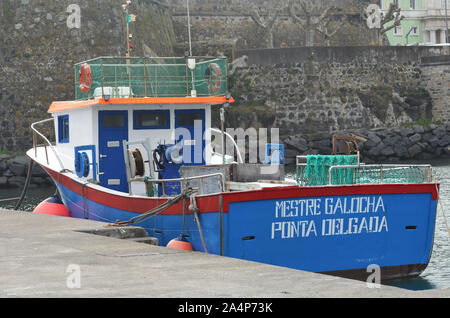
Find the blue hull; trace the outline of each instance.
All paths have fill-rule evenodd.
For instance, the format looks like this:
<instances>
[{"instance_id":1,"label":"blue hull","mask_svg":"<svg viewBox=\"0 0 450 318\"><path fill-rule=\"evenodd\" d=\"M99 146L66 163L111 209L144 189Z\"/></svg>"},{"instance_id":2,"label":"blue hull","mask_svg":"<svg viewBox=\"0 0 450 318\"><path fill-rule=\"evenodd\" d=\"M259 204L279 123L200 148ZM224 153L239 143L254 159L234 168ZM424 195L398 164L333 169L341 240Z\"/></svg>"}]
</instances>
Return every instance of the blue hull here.
<instances>
[{"instance_id":1,"label":"blue hull","mask_svg":"<svg viewBox=\"0 0 450 318\"><path fill-rule=\"evenodd\" d=\"M206 213L200 213L200 223L208 253L220 255L223 243L223 255L230 257L314 272L328 273L346 277L364 279L369 275L367 271L368 266L373 264L382 268L382 279L387 279L419 275L426 267L430 259L433 243L437 201L431 193L398 193L343 195L324 195L301 197L290 197L286 194L281 198L256 200L243 198L237 202L229 202L228 211L221 216L218 210ZM189 239L195 251L205 252L198 226L192 214L181 215L181 211L177 214L162 214L137 225L146 229L149 235L158 238L160 245L165 246L172 239L179 236L182 232L189 235ZM73 217L106 222L125 221L141 214L111 207L86 198L60 183L56 183L63 201ZM224 236L221 241L221 224Z\"/></svg>"}]
</instances>

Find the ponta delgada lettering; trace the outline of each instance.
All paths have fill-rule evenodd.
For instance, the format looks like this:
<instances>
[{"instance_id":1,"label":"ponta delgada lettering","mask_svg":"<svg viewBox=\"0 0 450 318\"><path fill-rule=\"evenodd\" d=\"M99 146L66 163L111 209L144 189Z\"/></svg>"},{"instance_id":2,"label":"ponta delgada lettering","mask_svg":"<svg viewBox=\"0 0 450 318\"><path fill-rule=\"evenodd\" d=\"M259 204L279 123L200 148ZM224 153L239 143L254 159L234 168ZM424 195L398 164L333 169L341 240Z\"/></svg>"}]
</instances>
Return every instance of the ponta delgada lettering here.
<instances>
[{"instance_id":1,"label":"ponta delgada lettering","mask_svg":"<svg viewBox=\"0 0 450 318\"><path fill-rule=\"evenodd\" d=\"M388 222L385 214L386 210L382 196L360 196L358 197L336 197L290 200L276 201L275 208L275 217L276 221L271 223L271 239L281 239L304 238L322 236L346 235L388 232ZM339 219L338 215L344 216ZM335 218L328 218L331 216L335 216ZM359 216L356 214L366 214Z\"/></svg>"}]
</instances>

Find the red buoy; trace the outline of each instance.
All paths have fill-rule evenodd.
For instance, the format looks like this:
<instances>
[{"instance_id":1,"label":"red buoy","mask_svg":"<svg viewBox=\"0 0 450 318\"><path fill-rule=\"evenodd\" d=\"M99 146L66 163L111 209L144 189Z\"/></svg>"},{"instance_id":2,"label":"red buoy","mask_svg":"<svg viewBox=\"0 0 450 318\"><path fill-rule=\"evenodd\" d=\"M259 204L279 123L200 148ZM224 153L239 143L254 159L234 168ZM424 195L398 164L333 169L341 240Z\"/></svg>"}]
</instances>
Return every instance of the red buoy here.
<instances>
[{"instance_id":1,"label":"red buoy","mask_svg":"<svg viewBox=\"0 0 450 318\"><path fill-rule=\"evenodd\" d=\"M57 216L70 217L70 213L69 212L65 206L58 197L59 196L55 196L48 198L42 202L34 209L33 213L51 215Z\"/></svg>"},{"instance_id":2,"label":"red buoy","mask_svg":"<svg viewBox=\"0 0 450 318\"><path fill-rule=\"evenodd\" d=\"M180 235L179 237L171 240L167 245L168 248L176 249L180 250L193 251L193 249L191 243L187 241L184 235Z\"/></svg>"}]
</instances>

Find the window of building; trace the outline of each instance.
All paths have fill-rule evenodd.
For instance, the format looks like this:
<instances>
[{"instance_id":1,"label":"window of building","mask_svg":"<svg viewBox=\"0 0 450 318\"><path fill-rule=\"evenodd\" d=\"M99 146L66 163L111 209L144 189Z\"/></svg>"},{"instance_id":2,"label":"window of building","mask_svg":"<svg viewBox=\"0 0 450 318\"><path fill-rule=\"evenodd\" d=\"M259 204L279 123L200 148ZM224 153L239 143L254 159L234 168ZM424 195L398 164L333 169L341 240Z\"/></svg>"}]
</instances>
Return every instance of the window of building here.
<instances>
[{"instance_id":1,"label":"window of building","mask_svg":"<svg viewBox=\"0 0 450 318\"><path fill-rule=\"evenodd\" d=\"M411 27L411 30L410 35L417 36L419 34L418 29L418 27Z\"/></svg>"},{"instance_id":2,"label":"window of building","mask_svg":"<svg viewBox=\"0 0 450 318\"><path fill-rule=\"evenodd\" d=\"M418 6L417 1L418 0L410 0L410 9L415 10L416 10Z\"/></svg>"},{"instance_id":3,"label":"window of building","mask_svg":"<svg viewBox=\"0 0 450 318\"><path fill-rule=\"evenodd\" d=\"M134 112L134 129L170 129L170 110L139 110Z\"/></svg>"},{"instance_id":4,"label":"window of building","mask_svg":"<svg viewBox=\"0 0 450 318\"><path fill-rule=\"evenodd\" d=\"M58 116L58 139L59 143L69 143L69 115Z\"/></svg>"},{"instance_id":5,"label":"window of building","mask_svg":"<svg viewBox=\"0 0 450 318\"><path fill-rule=\"evenodd\" d=\"M394 35L401 36L402 34L402 27L400 26L396 27L394 29Z\"/></svg>"},{"instance_id":6,"label":"window of building","mask_svg":"<svg viewBox=\"0 0 450 318\"><path fill-rule=\"evenodd\" d=\"M401 4L400 6L400 0L394 0L393 3L397 6L395 7L400 8Z\"/></svg>"},{"instance_id":7,"label":"window of building","mask_svg":"<svg viewBox=\"0 0 450 318\"><path fill-rule=\"evenodd\" d=\"M447 4L447 9L450 9L450 0L447 0L447 3L446 0L442 0L442 8L445 9Z\"/></svg>"}]
</instances>

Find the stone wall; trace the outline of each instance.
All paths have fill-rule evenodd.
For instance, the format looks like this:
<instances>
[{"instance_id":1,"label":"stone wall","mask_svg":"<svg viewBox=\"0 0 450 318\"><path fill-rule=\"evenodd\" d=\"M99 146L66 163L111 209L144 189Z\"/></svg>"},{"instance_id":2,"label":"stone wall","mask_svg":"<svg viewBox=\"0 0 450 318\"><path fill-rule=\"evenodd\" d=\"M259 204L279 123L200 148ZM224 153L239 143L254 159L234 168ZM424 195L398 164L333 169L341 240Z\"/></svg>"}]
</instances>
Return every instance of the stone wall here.
<instances>
[{"instance_id":1,"label":"stone wall","mask_svg":"<svg viewBox=\"0 0 450 318\"><path fill-rule=\"evenodd\" d=\"M252 19L250 15L252 8L256 8L264 20L276 9L283 8L276 19L273 31L275 48L284 45L291 47L305 46L306 31L291 18L286 7L288 1L258 0L228 0L224 1L210 0L190 0L191 32L192 41L197 42L208 41L235 40L237 49L254 48L265 48L268 44L268 31L258 26ZM367 45L377 41L376 34L373 30L368 29L360 14L362 7L366 6L369 1L339 0L332 3L339 9L335 12L334 25L339 25L343 15L347 15L347 21L341 28L330 40L330 46L343 45ZM187 49L188 43L186 0L166 0L171 6L174 29L181 51ZM324 39L316 32L314 45L324 45ZM201 55L207 53L199 48L194 55Z\"/></svg>"},{"instance_id":2,"label":"stone wall","mask_svg":"<svg viewBox=\"0 0 450 318\"><path fill-rule=\"evenodd\" d=\"M367 129L359 129L342 131L335 134L339 136L356 136L362 161L366 163L393 163L413 161L419 161L428 162L429 160L441 158L450 158L450 125L437 125L431 124L426 126L418 125L413 125L405 127L375 129L371 130ZM286 162L289 164L295 164L295 155L320 154L333 154L332 139L330 135L325 133L319 133L314 135L304 135L298 134L284 140Z\"/></svg>"},{"instance_id":3,"label":"stone wall","mask_svg":"<svg viewBox=\"0 0 450 318\"><path fill-rule=\"evenodd\" d=\"M442 97L440 106L434 105L440 91L448 89L449 73L441 73L439 82L428 81L425 74L438 72L429 65L425 72L421 60L427 56L446 55L444 48L409 47L317 47L267 50L248 50L236 52L239 57L231 71L232 75L229 88L236 101L236 116L241 113L240 108L262 106L272 109L276 114L273 125L280 128L281 138L297 134L313 134L319 132L333 133L340 130L366 128L395 127L422 120L447 121L449 117L435 115L449 110L448 98ZM435 107L442 110L435 112ZM233 118L233 110L229 114Z\"/></svg>"},{"instance_id":4,"label":"stone wall","mask_svg":"<svg viewBox=\"0 0 450 318\"><path fill-rule=\"evenodd\" d=\"M30 160L27 156L17 156L15 157L10 155L2 154L0 157L0 188L9 188L13 187L22 188L25 184L27 175L28 167ZM35 187L48 186L53 185L53 181L48 175L41 167L36 164L33 165L32 176L30 182L30 187Z\"/></svg>"},{"instance_id":5,"label":"stone wall","mask_svg":"<svg viewBox=\"0 0 450 318\"><path fill-rule=\"evenodd\" d=\"M429 92L433 105L433 118L438 121L444 122L448 122L450 118L450 55L443 56L426 57L422 58L421 73L422 86Z\"/></svg>"},{"instance_id":6,"label":"stone wall","mask_svg":"<svg viewBox=\"0 0 450 318\"><path fill-rule=\"evenodd\" d=\"M57 100L72 100L74 96L74 63L100 56L123 56L126 49L126 39L125 16L122 7L122 0L61 0L57 1L39 0L1 0L0 5L0 150L23 150L29 148L31 144L30 123L48 117L47 110L51 102ZM160 55L172 55L175 41L169 11L149 0L133 1L131 12L140 12L135 24L129 24L134 40L134 54L142 56L144 43ZM72 4L78 5L81 10L80 28L69 28L67 22L71 14L67 7Z\"/></svg>"}]
</instances>

